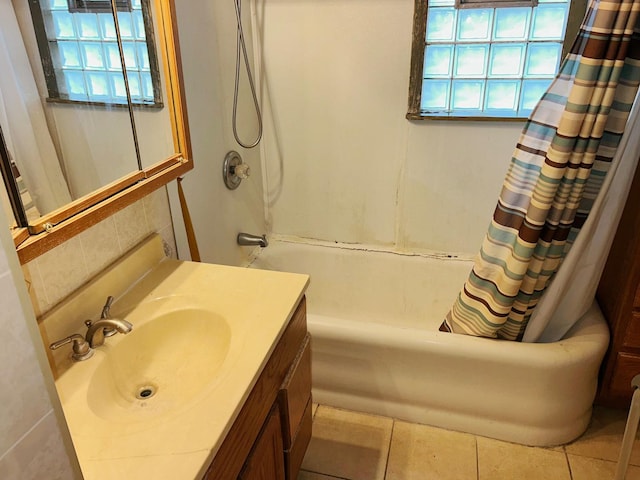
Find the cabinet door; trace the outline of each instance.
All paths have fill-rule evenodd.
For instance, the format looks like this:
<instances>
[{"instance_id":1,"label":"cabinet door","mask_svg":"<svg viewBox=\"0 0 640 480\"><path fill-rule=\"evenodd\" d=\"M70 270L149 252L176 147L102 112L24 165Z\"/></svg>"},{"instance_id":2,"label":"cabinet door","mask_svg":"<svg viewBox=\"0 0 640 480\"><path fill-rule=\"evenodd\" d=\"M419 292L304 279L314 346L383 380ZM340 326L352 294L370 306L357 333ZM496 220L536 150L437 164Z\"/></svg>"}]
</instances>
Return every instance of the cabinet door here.
<instances>
[{"instance_id":1,"label":"cabinet door","mask_svg":"<svg viewBox=\"0 0 640 480\"><path fill-rule=\"evenodd\" d=\"M298 429L293 439L291 447L285 451L285 462L286 476L288 480L296 480L298 476L306 451L311 439L312 433L312 402L310 397L308 404L304 412Z\"/></svg>"},{"instance_id":2,"label":"cabinet door","mask_svg":"<svg viewBox=\"0 0 640 480\"><path fill-rule=\"evenodd\" d=\"M310 337L308 333L304 342L286 378L281 387L278 395L278 399L285 427L283 431L283 441L285 450L290 449L296 432L298 430L307 406L311 397L311 358Z\"/></svg>"},{"instance_id":3,"label":"cabinet door","mask_svg":"<svg viewBox=\"0 0 640 480\"><path fill-rule=\"evenodd\" d=\"M279 411L276 404L269 415L258 438L255 443L251 452L239 477L239 480L285 480L284 459L284 454L282 436L282 429Z\"/></svg>"}]
</instances>

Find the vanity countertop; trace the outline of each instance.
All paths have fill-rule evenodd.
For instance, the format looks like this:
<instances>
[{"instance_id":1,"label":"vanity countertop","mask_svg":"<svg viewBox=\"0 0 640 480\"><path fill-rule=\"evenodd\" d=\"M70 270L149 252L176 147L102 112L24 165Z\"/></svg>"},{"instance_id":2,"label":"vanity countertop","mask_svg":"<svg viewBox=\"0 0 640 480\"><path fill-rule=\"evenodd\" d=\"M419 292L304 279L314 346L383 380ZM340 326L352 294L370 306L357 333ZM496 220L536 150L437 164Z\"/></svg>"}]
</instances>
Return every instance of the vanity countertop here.
<instances>
[{"instance_id":1,"label":"vanity countertop","mask_svg":"<svg viewBox=\"0 0 640 480\"><path fill-rule=\"evenodd\" d=\"M112 317L125 319L133 324L133 331L127 335L117 334L106 339L105 345L96 348L93 357L83 362L71 362L68 348L51 356L57 388L85 480L136 478L175 479L200 478L215 455L308 286L308 276L304 275L163 259L153 266L125 293L117 298L112 308ZM44 337L62 333L61 318L83 309L72 304L82 296L72 297L53 313L47 326L47 316L40 321ZM134 396L148 385L155 394L147 398ZM74 318L75 331L83 332L82 318ZM113 276L128 270L122 266L109 271ZM100 288L101 282L94 282L86 288ZM101 292L104 297L112 292Z\"/></svg>"}]
</instances>

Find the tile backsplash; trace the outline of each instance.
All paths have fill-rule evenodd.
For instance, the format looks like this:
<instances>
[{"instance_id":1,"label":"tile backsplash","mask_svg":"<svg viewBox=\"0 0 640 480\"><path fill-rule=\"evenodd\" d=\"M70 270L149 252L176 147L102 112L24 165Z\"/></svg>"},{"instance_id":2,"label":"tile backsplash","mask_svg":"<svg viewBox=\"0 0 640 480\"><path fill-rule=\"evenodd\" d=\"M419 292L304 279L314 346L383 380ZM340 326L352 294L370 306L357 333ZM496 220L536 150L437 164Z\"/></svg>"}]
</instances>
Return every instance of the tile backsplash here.
<instances>
[{"instance_id":1,"label":"tile backsplash","mask_svg":"<svg viewBox=\"0 0 640 480\"><path fill-rule=\"evenodd\" d=\"M41 316L70 294L149 235L157 231L162 238L167 256L177 258L176 246L166 188L161 188L44 254L23 266L23 271L36 315Z\"/></svg>"}]
</instances>

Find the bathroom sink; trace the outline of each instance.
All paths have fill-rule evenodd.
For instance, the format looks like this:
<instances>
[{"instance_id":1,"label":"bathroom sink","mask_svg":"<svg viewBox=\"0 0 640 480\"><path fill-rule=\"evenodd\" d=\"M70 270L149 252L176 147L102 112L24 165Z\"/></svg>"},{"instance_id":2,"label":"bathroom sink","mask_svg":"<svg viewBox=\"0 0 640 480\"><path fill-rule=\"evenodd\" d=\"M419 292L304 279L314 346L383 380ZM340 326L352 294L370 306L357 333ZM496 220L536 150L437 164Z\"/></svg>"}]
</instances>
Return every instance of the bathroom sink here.
<instances>
[{"instance_id":1,"label":"bathroom sink","mask_svg":"<svg viewBox=\"0 0 640 480\"><path fill-rule=\"evenodd\" d=\"M95 348L93 356L85 361L73 361L70 346L49 351L56 387L84 477L98 480L118 478L202 478L250 393L307 285L308 276L166 259L162 239L154 235L53 310L40 323L44 337L52 341L77 333L85 335L84 319L98 317L105 298L110 294L117 298L110 310L111 317L131 322L133 330L125 335L120 333L106 338L104 344Z\"/></svg>"},{"instance_id":2,"label":"bathroom sink","mask_svg":"<svg viewBox=\"0 0 640 480\"><path fill-rule=\"evenodd\" d=\"M98 416L113 422L143 422L188 407L191 402L216 383L228 353L231 340L231 328L223 316L201 308L186 308L164 313L148 320L141 325L132 320L134 328L130 334L111 337L105 344L105 354L93 373L87 387L87 402L90 409Z\"/></svg>"}]
</instances>

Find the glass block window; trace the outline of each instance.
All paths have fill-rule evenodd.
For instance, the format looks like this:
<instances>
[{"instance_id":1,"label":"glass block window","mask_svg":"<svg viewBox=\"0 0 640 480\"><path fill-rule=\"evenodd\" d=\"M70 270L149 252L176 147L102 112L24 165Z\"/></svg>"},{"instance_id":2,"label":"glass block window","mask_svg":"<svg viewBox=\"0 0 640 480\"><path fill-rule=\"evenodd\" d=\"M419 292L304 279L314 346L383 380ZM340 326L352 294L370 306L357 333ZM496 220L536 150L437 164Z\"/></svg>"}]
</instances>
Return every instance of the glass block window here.
<instances>
[{"instance_id":1,"label":"glass block window","mask_svg":"<svg viewBox=\"0 0 640 480\"><path fill-rule=\"evenodd\" d=\"M412 56L412 81L408 118L433 117L466 117L527 118L554 78L560 66L570 6L569 0L544 0L521 6L502 6L487 2L481 4L474 2L479 8L457 8L455 0L424 0L422 29L414 27L414 50Z\"/></svg>"},{"instance_id":2,"label":"glass block window","mask_svg":"<svg viewBox=\"0 0 640 480\"><path fill-rule=\"evenodd\" d=\"M49 100L54 101L114 105L127 105L127 99L124 76L113 14L110 7L110 1L88 0L39 0L30 2L32 15L49 94ZM117 17L120 33L128 83L132 102L137 105L162 106L159 71L155 49L149 0L117 0Z\"/></svg>"}]
</instances>

